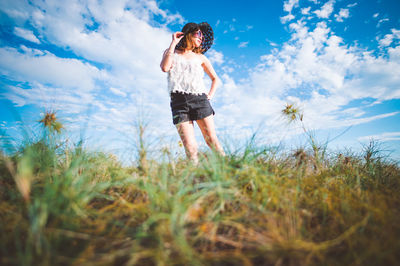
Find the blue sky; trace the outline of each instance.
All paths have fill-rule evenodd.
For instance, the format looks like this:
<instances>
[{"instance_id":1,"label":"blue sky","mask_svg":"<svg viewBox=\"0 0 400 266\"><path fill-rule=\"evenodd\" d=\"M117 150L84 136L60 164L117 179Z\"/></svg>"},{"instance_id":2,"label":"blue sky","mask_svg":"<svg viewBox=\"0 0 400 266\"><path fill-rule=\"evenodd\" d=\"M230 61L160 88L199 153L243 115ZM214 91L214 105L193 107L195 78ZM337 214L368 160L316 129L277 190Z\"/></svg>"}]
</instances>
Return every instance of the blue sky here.
<instances>
[{"instance_id":1,"label":"blue sky","mask_svg":"<svg viewBox=\"0 0 400 266\"><path fill-rule=\"evenodd\" d=\"M379 140L395 159L400 159L400 5L398 0L361 0L204 1L194 4L190 1L167 0L163 1L16 1L2 0L0 4L0 106L2 115L0 125L10 135L18 139L23 124L38 129L37 121L45 110L56 110L71 139L84 137L90 146L114 152L125 160L129 159L136 142L135 124L140 120L146 121L150 139L159 139L158 145L177 148L178 137L171 120L166 78L159 66L163 50L169 46L172 33L181 29L185 23L206 21L214 28L215 44L206 54L223 83L218 89L212 103L216 113L215 120L218 133L223 141L243 141L258 129L260 143L275 145L282 142L289 147L304 145L305 140L299 125L288 126L279 114L287 102L301 107L304 113L304 123L320 140L333 139L327 146L333 150L359 149L371 139ZM202 146L200 131L196 128L196 133ZM22 118L22 122L15 118L17 113Z\"/></svg>"}]
</instances>

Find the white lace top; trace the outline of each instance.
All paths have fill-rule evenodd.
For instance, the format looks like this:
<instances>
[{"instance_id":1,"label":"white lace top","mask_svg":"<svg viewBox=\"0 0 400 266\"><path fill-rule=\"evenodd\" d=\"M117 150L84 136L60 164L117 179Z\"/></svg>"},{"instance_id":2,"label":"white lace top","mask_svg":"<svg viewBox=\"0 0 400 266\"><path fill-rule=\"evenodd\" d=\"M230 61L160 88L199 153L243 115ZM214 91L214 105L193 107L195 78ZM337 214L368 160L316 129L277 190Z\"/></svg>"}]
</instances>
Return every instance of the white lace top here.
<instances>
[{"instance_id":1,"label":"white lace top","mask_svg":"<svg viewBox=\"0 0 400 266\"><path fill-rule=\"evenodd\" d=\"M172 67L168 73L168 86L169 92L178 92L194 94L198 95L203 93L207 93L204 83L203 79L204 75L204 71L201 65L202 63L201 59L197 57L188 59L181 55L174 52L173 57Z\"/></svg>"}]
</instances>

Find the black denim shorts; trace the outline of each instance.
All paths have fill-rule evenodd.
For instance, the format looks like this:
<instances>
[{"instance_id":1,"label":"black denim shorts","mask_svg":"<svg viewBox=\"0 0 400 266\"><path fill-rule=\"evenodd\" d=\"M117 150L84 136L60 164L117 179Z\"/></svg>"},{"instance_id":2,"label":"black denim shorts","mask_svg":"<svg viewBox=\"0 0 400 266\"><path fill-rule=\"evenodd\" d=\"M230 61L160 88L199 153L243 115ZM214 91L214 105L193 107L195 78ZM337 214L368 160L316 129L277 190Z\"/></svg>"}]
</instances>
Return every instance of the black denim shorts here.
<instances>
[{"instance_id":1,"label":"black denim shorts","mask_svg":"<svg viewBox=\"0 0 400 266\"><path fill-rule=\"evenodd\" d=\"M171 100L170 104L172 113L173 120L173 124L177 124L188 121L200 120L211 115L214 115L215 113L208 99L206 94L197 95L193 94L178 93L174 92L176 93L171 93Z\"/></svg>"}]
</instances>

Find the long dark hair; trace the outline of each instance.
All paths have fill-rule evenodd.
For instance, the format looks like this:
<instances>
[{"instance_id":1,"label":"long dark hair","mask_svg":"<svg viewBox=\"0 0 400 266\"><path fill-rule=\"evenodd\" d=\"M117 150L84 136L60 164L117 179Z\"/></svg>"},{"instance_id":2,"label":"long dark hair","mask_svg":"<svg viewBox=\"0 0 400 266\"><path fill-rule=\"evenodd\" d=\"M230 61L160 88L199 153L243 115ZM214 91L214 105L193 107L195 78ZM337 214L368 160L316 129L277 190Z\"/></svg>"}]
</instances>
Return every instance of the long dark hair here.
<instances>
[{"instance_id":1,"label":"long dark hair","mask_svg":"<svg viewBox=\"0 0 400 266\"><path fill-rule=\"evenodd\" d=\"M187 23L182 29L182 31L185 35L175 48L178 50L191 49L193 52L198 53L203 53L203 49L202 46L196 48L192 40L193 33L194 33L201 29L198 24L194 23Z\"/></svg>"}]
</instances>

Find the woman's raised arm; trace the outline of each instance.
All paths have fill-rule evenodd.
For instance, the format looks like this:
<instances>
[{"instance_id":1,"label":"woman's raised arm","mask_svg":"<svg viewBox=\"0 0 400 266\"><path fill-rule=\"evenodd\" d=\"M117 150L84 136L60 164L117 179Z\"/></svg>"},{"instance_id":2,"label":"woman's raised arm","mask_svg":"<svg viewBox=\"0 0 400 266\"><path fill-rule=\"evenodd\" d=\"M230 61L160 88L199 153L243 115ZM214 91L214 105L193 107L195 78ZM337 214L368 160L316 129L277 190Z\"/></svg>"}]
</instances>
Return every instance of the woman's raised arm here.
<instances>
[{"instance_id":1,"label":"woman's raised arm","mask_svg":"<svg viewBox=\"0 0 400 266\"><path fill-rule=\"evenodd\" d=\"M175 32L172 36L172 41L169 48L165 50L163 56L160 66L163 72L168 72L171 68L172 64L172 60L171 55L174 53L175 49L176 46L183 37L185 35L181 32Z\"/></svg>"}]
</instances>

